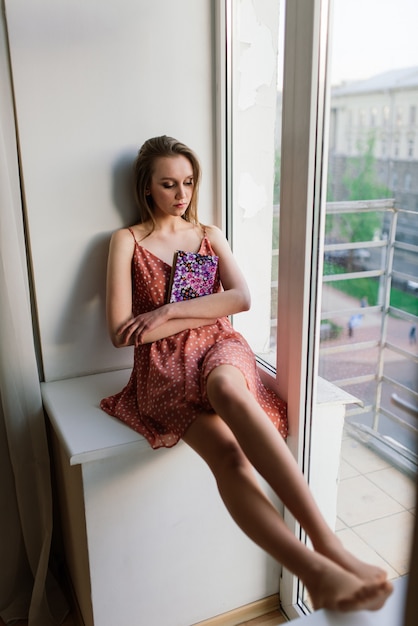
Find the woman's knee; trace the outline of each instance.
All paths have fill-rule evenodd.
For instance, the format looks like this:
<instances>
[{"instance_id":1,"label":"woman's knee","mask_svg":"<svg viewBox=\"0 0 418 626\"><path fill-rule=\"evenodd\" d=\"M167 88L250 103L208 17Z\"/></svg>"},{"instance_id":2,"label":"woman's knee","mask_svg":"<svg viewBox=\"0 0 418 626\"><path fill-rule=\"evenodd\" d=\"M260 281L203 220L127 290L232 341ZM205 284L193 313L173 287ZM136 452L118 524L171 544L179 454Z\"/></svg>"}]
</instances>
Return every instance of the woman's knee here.
<instances>
[{"instance_id":1,"label":"woman's knee","mask_svg":"<svg viewBox=\"0 0 418 626\"><path fill-rule=\"evenodd\" d=\"M207 380L207 393L210 401L216 405L220 403L224 405L230 402L237 402L243 399L243 395L247 389L246 381L242 373L236 368L232 366L220 366L211 372Z\"/></svg>"}]
</instances>

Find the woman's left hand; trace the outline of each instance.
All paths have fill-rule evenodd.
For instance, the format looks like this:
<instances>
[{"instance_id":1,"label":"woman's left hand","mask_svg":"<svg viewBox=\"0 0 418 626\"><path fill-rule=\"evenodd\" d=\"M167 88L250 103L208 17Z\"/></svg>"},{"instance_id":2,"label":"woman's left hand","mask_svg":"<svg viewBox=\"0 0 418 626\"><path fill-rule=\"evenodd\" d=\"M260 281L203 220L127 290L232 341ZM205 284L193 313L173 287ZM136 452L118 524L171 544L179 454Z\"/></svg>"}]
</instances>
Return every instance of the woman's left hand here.
<instances>
[{"instance_id":1,"label":"woman's left hand","mask_svg":"<svg viewBox=\"0 0 418 626\"><path fill-rule=\"evenodd\" d=\"M117 334L120 339L120 344L125 346L132 345L136 347L144 343L143 339L145 334L157 328L165 323L168 319L168 305L164 305L156 309L131 318L121 326Z\"/></svg>"}]
</instances>

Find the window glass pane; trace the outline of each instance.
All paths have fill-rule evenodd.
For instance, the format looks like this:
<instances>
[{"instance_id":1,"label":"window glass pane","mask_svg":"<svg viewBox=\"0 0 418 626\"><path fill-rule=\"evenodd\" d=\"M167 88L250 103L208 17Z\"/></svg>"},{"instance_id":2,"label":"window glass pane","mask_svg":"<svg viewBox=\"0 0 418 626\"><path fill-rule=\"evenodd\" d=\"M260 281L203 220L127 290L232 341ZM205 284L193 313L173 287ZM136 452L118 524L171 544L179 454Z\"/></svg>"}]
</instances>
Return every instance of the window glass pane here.
<instances>
[{"instance_id":1,"label":"window glass pane","mask_svg":"<svg viewBox=\"0 0 418 626\"><path fill-rule=\"evenodd\" d=\"M280 204L281 149L282 115L283 75L284 49L285 1L286 0L279 0L279 8L280 14L278 38L278 58L277 63L278 67L277 78L277 96L275 126L274 157L273 203L272 259L271 278L271 304L270 327L270 337L267 349L261 356L270 364L275 367L276 365L277 343L277 321L278 271L279 267L278 263Z\"/></svg>"},{"instance_id":2,"label":"window glass pane","mask_svg":"<svg viewBox=\"0 0 418 626\"><path fill-rule=\"evenodd\" d=\"M279 197L280 189L281 101L283 69L283 56L284 0L276 2L257 2L244 0L232 2L233 16L232 56L233 60L232 101L232 222L231 237L234 254L247 279L251 293L252 303L250 311L234 317L234 326L244 334L256 354L274 364L275 360L275 323L277 303Z\"/></svg>"},{"instance_id":3,"label":"window glass pane","mask_svg":"<svg viewBox=\"0 0 418 626\"><path fill-rule=\"evenodd\" d=\"M412 30L418 19L418 6L414 0L401 0L396 3L334 0L332 33L328 173L319 357L319 375L354 397L347 400L344 424L339 443L341 451L338 490L333 524L344 543L363 559L374 562L387 570L391 579L404 575L407 568L415 500L413 477L417 462L416 438L418 422L418 376L416 330L418 310L418 154L416 146L418 135L418 42ZM402 28L394 28L399 15L403 15Z\"/></svg>"},{"instance_id":4,"label":"window glass pane","mask_svg":"<svg viewBox=\"0 0 418 626\"><path fill-rule=\"evenodd\" d=\"M401 0L395 5L377 0L333 0L332 94L330 99L328 173L322 292L318 343L319 353L317 398L333 397L334 388L345 398L341 421L332 413L327 429L311 433L317 444L311 447L310 482L327 519L350 549L388 569L391 579L403 574L409 547L407 542L395 543L407 534L413 519L414 491L410 475L415 471L416 453L412 445L418 421L411 408L418 405L416 342L413 330L417 320L416 270L418 245L416 222L418 211L418 119L418 46L414 32L407 33L417 23L418 9L414 0ZM246 276L252 295L252 311L237 316L233 323L247 337L254 351L274 366L276 358L281 148L284 2L238 1L233 2L232 70L232 243L235 255ZM389 535L383 528L385 547L373 541L390 515L395 514L406 534ZM374 496L362 487L372 485L384 504L376 518L376 508L367 504ZM337 452L333 473L321 470L323 460ZM405 28L394 30L399 12L408 17ZM399 561L392 561L386 545L393 547ZM310 130L305 118L300 123L301 134ZM399 292L411 297L406 305ZM322 472L321 481L311 480ZM291 278L293 267L285 268ZM286 215L283 200L282 219ZM293 13L288 2L288 16ZM314 414L312 431L316 430Z\"/></svg>"}]
</instances>

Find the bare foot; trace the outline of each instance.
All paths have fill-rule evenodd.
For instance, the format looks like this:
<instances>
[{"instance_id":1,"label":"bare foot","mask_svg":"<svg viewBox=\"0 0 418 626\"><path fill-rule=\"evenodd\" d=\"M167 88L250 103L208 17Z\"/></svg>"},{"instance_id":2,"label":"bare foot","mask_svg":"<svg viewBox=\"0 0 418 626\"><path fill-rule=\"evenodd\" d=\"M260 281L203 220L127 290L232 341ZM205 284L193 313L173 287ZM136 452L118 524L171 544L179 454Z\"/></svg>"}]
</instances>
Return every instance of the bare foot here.
<instances>
[{"instance_id":1,"label":"bare foot","mask_svg":"<svg viewBox=\"0 0 418 626\"><path fill-rule=\"evenodd\" d=\"M373 587L371 586L366 588L352 598L347 598L339 602L338 609L343 612L346 612L356 610L365 610L376 611L383 607L387 599L391 594L393 590L392 583L385 581Z\"/></svg>"},{"instance_id":2,"label":"bare foot","mask_svg":"<svg viewBox=\"0 0 418 626\"><path fill-rule=\"evenodd\" d=\"M383 582L387 580L387 574L382 568L365 562L359 559L343 547L341 542L334 534L332 540L317 549L320 553L350 572L354 574L359 578L367 583Z\"/></svg>"},{"instance_id":3,"label":"bare foot","mask_svg":"<svg viewBox=\"0 0 418 626\"><path fill-rule=\"evenodd\" d=\"M310 581L305 582L315 610L323 608L336 611L377 610L381 608L392 591L392 585L386 580L365 581L332 561L324 558Z\"/></svg>"}]
</instances>

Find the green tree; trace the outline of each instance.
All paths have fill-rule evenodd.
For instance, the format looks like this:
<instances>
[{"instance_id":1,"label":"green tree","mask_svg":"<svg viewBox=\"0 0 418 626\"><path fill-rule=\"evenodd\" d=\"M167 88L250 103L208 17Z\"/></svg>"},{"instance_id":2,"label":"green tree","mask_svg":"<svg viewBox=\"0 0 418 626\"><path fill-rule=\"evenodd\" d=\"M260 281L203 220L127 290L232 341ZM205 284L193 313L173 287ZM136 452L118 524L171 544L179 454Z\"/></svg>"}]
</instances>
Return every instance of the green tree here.
<instances>
[{"instance_id":1,"label":"green tree","mask_svg":"<svg viewBox=\"0 0 418 626\"><path fill-rule=\"evenodd\" d=\"M381 184L378 180L376 172L376 161L374 153L376 138L374 133L370 133L368 137L363 152L361 144L359 146L359 155L348 160L345 174L343 178L343 183L347 190L349 200L367 200L380 199L389 197L390 193L387 187Z\"/></svg>"},{"instance_id":2,"label":"green tree","mask_svg":"<svg viewBox=\"0 0 418 626\"><path fill-rule=\"evenodd\" d=\"M374 156L375 140L375 134L370 134L363 149L359 149L359 156L348 159L343 180L344 185L347 191L347 201L360 201L386 198L390 196L390 190L378 181L376 170L376 160ZM350 242L367 241L373 239L374 234L381 226L382 216L377 211L349 213L338 216L327 215L326 226L327 233L338 231L340 238Z\"/></svg>"}]
</instances>

